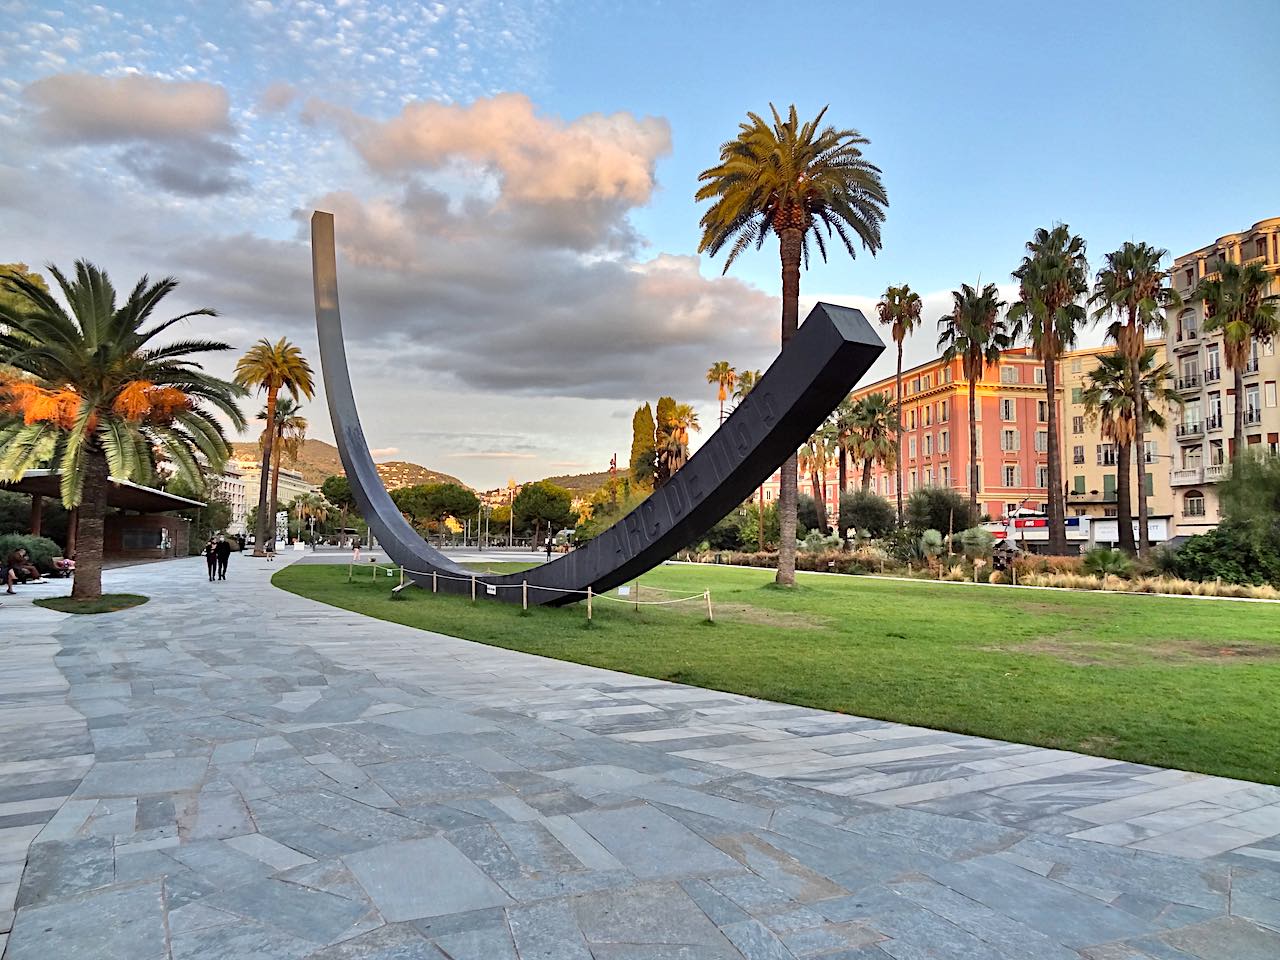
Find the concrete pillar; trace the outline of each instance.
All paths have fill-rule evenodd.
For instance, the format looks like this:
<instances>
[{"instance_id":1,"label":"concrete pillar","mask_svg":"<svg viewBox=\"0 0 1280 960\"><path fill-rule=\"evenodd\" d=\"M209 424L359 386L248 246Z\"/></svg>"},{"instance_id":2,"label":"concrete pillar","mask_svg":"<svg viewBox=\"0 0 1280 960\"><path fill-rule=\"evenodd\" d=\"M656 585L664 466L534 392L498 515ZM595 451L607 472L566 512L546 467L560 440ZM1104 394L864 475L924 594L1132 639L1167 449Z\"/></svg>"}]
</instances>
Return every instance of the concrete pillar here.
<instances>
[{"instance_id":1,"label":"concrete pillar","mask_svg":"<svg viewBox=\"0 0 1280 960\"><path fill-rule=\"evenodd\" d=\"M30 522L30 531L32 536L40 536L42 528L42 519L43 497L38 494L33 494L31 499Z\"/></svg>"}]
</instances>

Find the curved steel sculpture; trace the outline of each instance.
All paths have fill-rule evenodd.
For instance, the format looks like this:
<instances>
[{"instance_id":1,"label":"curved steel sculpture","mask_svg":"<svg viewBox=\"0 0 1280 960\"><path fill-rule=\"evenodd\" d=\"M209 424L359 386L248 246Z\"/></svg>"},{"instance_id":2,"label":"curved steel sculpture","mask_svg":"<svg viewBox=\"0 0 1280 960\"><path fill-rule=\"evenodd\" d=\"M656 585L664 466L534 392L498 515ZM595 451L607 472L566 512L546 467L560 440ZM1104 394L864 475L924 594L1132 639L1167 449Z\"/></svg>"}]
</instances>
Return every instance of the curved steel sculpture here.
<instances>
[{"instance_id":1,"label":"curved steel sculpture","mask_svg":"<svg viewBox=\"0 0 1280 960\"><path fill-rule=\"evenodd\" d=\"M473 577L481 586L477 594L520 603L522 583L527 581L531 603L558 605L579 600L588 588L600 593L626 583L669 558L744 501L804 442L861 378L885 346L859 310L819 302L752 391L674 477L631 512L586 545L538 567L512 575L482 576L452 561L424 541L404 518L382 485L362 430L351 386L339 314L333 215L317 211L312 216L313 285L323 378L337 446L357 505L387 554L420 586L435 580L438 591L471 594Z\"/></svg>"}]
</instances>

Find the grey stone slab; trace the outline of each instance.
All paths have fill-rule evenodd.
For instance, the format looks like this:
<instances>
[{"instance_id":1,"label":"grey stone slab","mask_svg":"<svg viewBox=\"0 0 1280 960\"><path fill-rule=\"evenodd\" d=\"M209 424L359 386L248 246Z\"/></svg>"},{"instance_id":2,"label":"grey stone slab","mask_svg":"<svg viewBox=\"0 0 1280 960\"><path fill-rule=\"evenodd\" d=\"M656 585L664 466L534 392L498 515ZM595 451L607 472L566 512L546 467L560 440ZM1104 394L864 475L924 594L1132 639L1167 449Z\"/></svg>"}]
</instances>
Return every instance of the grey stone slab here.
<instances>
[{"instance_id":1,"label":"grey stone slab","mask_svg":"<svg viewBox=\"0 0 1280 960\"><path fill-rule=\"evenodd\" d=\"M446 960L446 956L408 923L388 925L310 954L306 960ZM452 960L462 960L455 956Z\"/></svg>"},{"instance_id":2,"label":"grey stone slab","mask_svg":"<svg viewBox=\"0 0 1280 960\"><path fill-rule=\"evenodd\" d=\"M727 925L723 929L723 933L746 960L795 960L795 956L772 931L755 919L750 919Z\"/></svg>"},{"instance_id":3,"label":"grey stone slab","mask_svg":"<svg viewBox=\"0 0 1280 960\"><path fill-rule=\"evenodd\" d=\"M522 960L592 960L592 955L577 925L571 908L565 901L549 901L531 905L515 907L508 910L508 920L518 957Z\"/></svg>"},{"instance_id":4,"label":"grey stone slab","mask_svg":"<svg viewBox=\"0 0 1280 960\"><path fill-rule=\"evenodd\" d=\"M251 833L226 839L225 843L239 851L265 863L277 870L285 870L305 864L315 862L312 858L259 833Z\"/></svg>"},{"instance_id":5,"label":"grey stone slab","mask_svg":"<svg viewBox=\"0 0 1280 960\"><path fill-rule=\"evenodd\" d=\"M245 960L299 960L316 950L313 942L294 937L280 930L251 921L242 920L238 923L213 926L189 931L171 936L171 960Z\"/></svg>"},{"instance_id":6,"label":"grey stone slab","mask_svg":"<svg viewBox=\"0 0 1280 960\"><path fill-rule=\"evenodd\" d=\"M344 861L386 919L392 923L510 903L512 899L454 846L441 836L388 844L348 855Z\"/></svg>"},{"instance_id":7,"label":"grey stone slab","mask_svg":"<svg viewBox=\"0 0 1280 960\"><path fill-rule=\"evenodd\" d=\"M429 708L424 707L382 716L376 719L376 725L389 726L415 734L430 735L445 733L465 733L484 732L496 729L491 722L458 711Z\"/></svg>"},{"instance_id":8,"label":"grey stone slab","mask_svg":"<svg viewBox=\"0 0 1280 960\"><path fill-rule=\"evenodd\" d=\"M624 890L599 892L575 898L572 905L579 929L591 945L606 943L650 944L687 944L719 947L731 956L723 937L706 915L680 886L673 882L637 886Z\"/></svg>"},{"instance_id":9,"label":"grey stone slab","mask_svg":"<svg viewBox=\"0 0 1280 960\"><path fill-rule=\"evenodd\" d=\"M160 960L166 955L166 941L161 883L146 882L134 885L114 887L53 903L27 907L17 912L5 955L8 960L48 960L59 957L83 959L125 957L135 960Z\"/></svg>"},{"instance_id":10,"label":"grey stone slab","mask_svg":"<svg viewBox=\"0 0 1280 960\"><path fill-rule=\"evenodd\" d=\"M239 886L214 895L205 901L209 906L262 922L281 929L297 937L321 944L328 944L347 937L359 929L370 913L368 905L328 893L274 879L264 880Z\"/></svg>"},{"instance_id":11,"label":"grey stone slab","mask_svg":"<svg viewBox=\"0 0 1280 960\"><path fill-rule=\"evenodd\" d=\"M1205 960L1218 960L1223 957L1232 960L1273 960L1280 955L1280 932L1263 928L1246 920L1232 917L1215 919L1205 923L1168 932L1160 937L1162 941L1187 955Z\"/></svg>"},{"instance_id":12,"label":"grey stone slab","mask_svg":"<svg viewBox=\"0 0 1280 960\"><path fill-rule=\"evenodd\" d=\"M109 838L88 837L76 840L58 841L37 844L32 847L16 901L17 907L24 907L51 899L58 899L110 884L115 878L113 843Z\"/></svg>"},{"instance_id":13,"label":"grey stone slab","mask_svg":"<svg viewBox=\"0 0 1280 960\"><path fill-rule=\"evenodd\" d=\"M186 792L198 789L204 777L208 766L206 759L192 757L177 757L165 759L145 759L99 763L95 764L81 783L75 794L78 798L99 797L125 797L149 794Z\"/></svg>"},{"instance_id":14,"label":"grey stone slab","mask_svg":"<svg viewBox=\"0 0 1280 960\"><path fill-rule=\"evenodd\" d=\"M431 757L391 761L370 765L363 769L377 784L399 803L408 803L445 800L454 797L501 791L500 782L481 767L456 757Z\"/></svg>"},{"instance_id":15,"label":"grey stone slab","mask_svg":"<svg viewBox=\"0 0 1280 960\"><path fill-rule=\"evenodd\" d=\"M633 873L643 879L702 875L741 869L736 862L681 824L650 806L644 804L620 809L587 811L574 815L573 819Z\"/></svg>"}]
</instances>

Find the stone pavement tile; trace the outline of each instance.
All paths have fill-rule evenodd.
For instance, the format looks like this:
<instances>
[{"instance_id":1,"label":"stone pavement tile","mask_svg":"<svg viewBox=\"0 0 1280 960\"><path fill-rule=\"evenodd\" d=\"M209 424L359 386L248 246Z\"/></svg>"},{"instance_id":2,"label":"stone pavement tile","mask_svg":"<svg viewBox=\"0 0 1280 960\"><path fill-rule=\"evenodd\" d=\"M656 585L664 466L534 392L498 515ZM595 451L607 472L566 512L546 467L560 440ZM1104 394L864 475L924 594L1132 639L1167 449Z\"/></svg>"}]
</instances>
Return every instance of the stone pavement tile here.
<instances>
[{"instance_id":1,"label":"stone pavement tile","mask_svg":"<svg viewBox=\"0 0 1280 960\"><path fill-rule=\"evenodd\" d=\"M589 797L614 791L625 790L650 781L654 779L651 774L642 773L632 769L608 764L593 764L546 772L548 777L568 783L578 792Z\"/></svg>"},{"instance_id":2,"label":"stone pavement tile","mask_svg":"<svg viewBox=\"0 0 1280 960\"><path fill-rule=\"evenodd\" d=\"M789 854L785 853L757 836L751 834L718 838L717 846L748 868L760 878L795 901L802 903L845 895L848 891L823 875L814 871Z\"/></svg>"},{"instance_id":3,"label":"stone pavement tile","mask_svg":"<svg viewBox=\"0 0 1280 960\"><path fill-rule=\"evenodd\" d=\"M190 791L198 788L207 770L207 761L200 758L181 758L147 759L98 763L94 765L81 783L75 794L76 798L103 797L130 797L144 794L171 793Z\"/></svg>"},{"instance_id":4,"label":"stone pavement tile","mask_svg":"<svg viewBox=\"0 0 1280 960\"><path fill-rule=\"evenodd\" d=\"M679 881L681 887L708 917L714 923L720 927L747 919L749 915L739 906L716 890L705 879L688 879Z\"/></svg>"},{"instance_id":5,"label":"stone pavement tile","mask_svg":"<svg viewBox=\"0 0 1280 960\"><path fill-rule=\"evenodd\" d=\"M202 902L195 902L169 909L167 916L167 924L171 936L191 931L229 923L240 922L240 918L230 913L215 909Z\"/></svg>"},{"instance_id":6,"label":"stone pavement tile","mask_svg":"<svg viewBox=\"0 0 1280 960\"><path fill-rule=\"evenodd\" d=\"M24 907L44 901L62 898L110 884L115 878L113 843L109 838L89 837L80 839L36 844L32 846L16 901L17 907Z\"/></svg>"},{"instance_id":7,"label":"stone pavement tile","mask_svg":"<svg viewBox=\"0 0 1280 960\"><path fill-rule=\"evenodd\" d=\"M432 837L388 844L348 855L343 860L386 919L391 923L511 903L510 899L499 886L443 837Z\"/></svg>"},{"instance_id":8,"label":"stone pavement tile","mask_svg":"<svg viewBox=\"0 0 1280 960\"><path fill-rule=\"evenodd\" d=\"M646 804L618 809L587 811L573 815L573 819L640 879L704 875L724 871L737 871L742 869L737 863L674 819Z\"/></svg>"},{"instance_id":9,"label":"stone pavement tile","mask_svg":"<svg viewBox=\"0 0 1280 960\"><path fill-rule=\"evenodd\" d=\"M250 833L244 835L228 838L223 842L239 851L265 863L277 870L284 870L314 862L312 858L275 841L259 833Z\"/></svg>"},{"instance_id":10,"label":"stone pavement tile","mask_svg":"<svg viewBox=\"0 0 1280 960\"><path fill-rule=\"evenodd\" d=\"M1074 949L1109 941L1137 937L1154 931L1156 926L1122 910L1112 908L1060 884L989 855L959 864L944 864L927 872L931 878L957 892Z\"/></svg>"},{"instance_id":11,"label":"stone pavement tile","mask_svg":"<svg viewBox=\"0 0 1280 960\"><path fill-rule=\"evenodd\" d=\"M509 908L507 912L508 921L518 956L522 960L592 960L591 953L576 922L573 912L567 901L559 900Z\"/></svg>"},{"instance_id":12,"label":"stone pavement tile","mask_svg":"<svg viewBox=\"0 0 1280 960\"><path fill-rule=\"evenodd\" d=\"M622 863L601 845L569 816L557 815L542 818L540 822L584 867L593 870L617 870L624 869Z\"/></svg>"},{"instance_id":13,"label":"stone pavement tile","mask_svg":"<svg viewBox=\"0 0 1280 960\"><path fill-rule=\"evenodd\" d=\"M307 960L446 960L446 955L409 924L394 924L385 926L341 943L330 946L308 955ZM464 954L460 956L450 953L451 960L471 960ZM494 960L504 960L501 953L493 953Z\"/></svg>"},{"instance_id":14,"label":"stone pavement tile","mask_svg":"<svg viewBox=\"0 0 1280 960\"><path fill-rule=\"evenodd\" d=\"M650 782L631 787L623 791L647 800L704 814L723 820L734 821L756 827L767 826L772 816L772 809L716 796L705 792L671 784Z\"/></svg>"},{"instance_id":15,"label":"stone pavement tile","mask_svg":"<svg viewBox=\"0 0 1280 960\"><path fill-rule=\"evenodd\" d=\"M171 936L171 960L289 960L300 960L315 950L315 944L253 921L242 920L236 923L211 926ZM128 960L143 960L143 958L130 956Z\"/></svg>"},{"instance_id":16,"label":"stone pavement tile","mask_svg":"<svg viewBox=\"0 0 1280 960\"><path fill-rule=\"evenodd\" d=\"M373 764L362 768L377 784L399 803L408 803L446 800L452 797L501 792L499 781L482 768L456 757L439 756L426 758L397 760Z\"/></svg>"},{"instance_id":17,"label":"stone pavement tile","mask_svg":"<svg viewBox=\"0 0 1280 960\"><path fill-rule=\"evenodd\" d=\"M798 957L806 958L817 956L830 957L832 954L874 945L886 938L866 925L856 923L826 924L821 926L787 932L779 934L784 945Z\"/></svg>"},{"instance_id":18,"label":"stone pavement tile","mask_svg":"<svg viewBox=\"0 0 1280 960\"><path fill-rule=\"evenodd\" d=\"M78 960L115 960L126 957L130 960L161 960L167 956L161 884L155 881L139 884L112 887L53 903L32 906L18 911L5 955L8 960L51 960L55 958L74 958Z\"/></svg>"},{"instance_id":19,"label":"stone pavement tile","mask_svg":"<svg viewBox=\"0 0 1280 960\"><path fill-rule=\"evenodd\" d=\"M252 815L260 822L264 811L269 815L283 811L344 833L359 835L375 840L406 839L426 833L422 825L410 819L381 809L373 808L351 799L325 790L301 790L276 795L264 801L251 802Z\"/></svg>"},{"instance_id":20,"label":"stone pavement tile","mask_svg":"<svg viewBox=\"0 0 1280 960\"><path fill-rule=\"evenodd\" d=\"M962 859L1007 848L1024 837L1023 832L990 824L946 818L912 809L895 809L858 818L843 826L849 831L868 836L886 834L908 839L921 850L951 860Z\"/></svg>"},{"instance_id":21,"label":"stone pavement tile","mask_svg":"<svg viewBox=\"0 0 1280 960\"><path fill-rule=\"evenodd\" d=\"M1280 932L1263 928L1246 920L1232 917L1215 919L1205 923L1167 932L1159 937L1160 941L1187 955L1204 960L1270 960L1280 956Z\"/></svg>"},{"instance_id":22,"label":"stone pavement tile","mask_svg":"<svg viewBox=\"0 0 1280 960\"><path fill-rule=\"evenodd\" d=\"M375 723L380 726L389 726L415 734L424 735L447 733L464 733L485 732L495 729L494 725L490 722L459 711L423 707L378 717Z\"/></svg>"},{"instance_id":23,"label":"stone pavement tile","mask_svg":"<svg viewBox=\"0 0 1280 960\"><path fill-rule=\"evenodd\" d=\"M754 918L727 925L722 929L723 933L746 960L795 960L795 956L772 931Z\"/></svg>"},{"instance_id":24,"label":"stone pavement tile","mask_svg":"<svg viewBox=\"0 0 1280 960\"><path fill-rule=\"evenodd\" d=\"M606 891L574 898L571 903L578 927L594 951L596 944L616 943L639 944L696 945L718 949L721 956L733 958L734 953L716 927L679 885L669 882L636 886L626 890Z\"/></svg>"},{"instance_id":25,"label":"stone pavement tile","mask_svg":"<svg viewBox=\"0 0 1280 960\"><path fill-rule=\"evenodd\" d=\"M1225 825L1220 821L1202 824L1132 843L1133 849L1167 853L1194 859L1202 859L1255 843L1264 838L1249 831Z\"/></svg>"},{"instance_id":26,"label":"stone pavement tile","mask_svg":"<svg viewBox=\"0 0 1280 960\"><path fill-rule=\"evenodd\" d=\"M214 889L220 889L260 880L274 872L272 868L260 861L230 847L218 840L202 840L184 844L161 852L154 852L158 858L167 859L187 868L201 881ZM144 857L150 854L137 854Z\"/></svg>"},{"instance_id":27,"label":"stone pavement tile","mask_svg":"<svg viewBox=\"0 0 1280 960\"><path fill-rule=\"evenodd\" d=\"M235 887L209 897L203 902L214 908L259 921L286 931L296 937L322 944L329 944L381 923L373 919L368 905L321 891L273 879L267 879Z\"/></svg>"}]
</instances>

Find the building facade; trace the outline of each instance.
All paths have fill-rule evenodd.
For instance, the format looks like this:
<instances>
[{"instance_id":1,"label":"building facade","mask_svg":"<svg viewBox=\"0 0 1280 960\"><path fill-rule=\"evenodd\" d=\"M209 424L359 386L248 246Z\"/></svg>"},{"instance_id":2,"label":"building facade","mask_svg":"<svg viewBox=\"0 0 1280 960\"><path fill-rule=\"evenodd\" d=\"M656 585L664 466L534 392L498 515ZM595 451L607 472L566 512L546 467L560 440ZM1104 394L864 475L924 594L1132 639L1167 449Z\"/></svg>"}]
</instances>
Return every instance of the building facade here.
<instances>
[{"instance_id":1,"label":"building facade","mask_svg":"<svg viewBox=\"0 0 1280 960\"><path fill-rule=\"evenodd\" d=\"M249 504L247 487L243 472L238 461L230 458L225 464L222 472L217 479L216 496L229 504L231 513L231 518L226 532L233 534L246 534L247 512ZM254 492L256 502L256 488Z\"/></svg>"},{"instance_id":2,"label":"building facade","mask_svg":"<svg viewBox=\"0 0 1280 960\"><path fill-rule=\"evenodd\" d=\"M1243 370L1243 398L1235 395L1234 372L1225 365L1221 332L1207 333L1203 304L1190 299L1200 280L1214 277L1223 262L1261 264L1272 277L1268 293L1280 295L1280 217L1260 221L1246 231L1221 237L1214 243L1176 258L1172 267L1173 284L1185 303L1171 318L1169 340L1178 388L1186 405L1173 431L1174 459L1171 474L1178 534L1200 534L1216 526L1222 514L1217 485L1228 476L1230 459L1235 448L1234 415L1237 402L1244 406L1244 444L1276 452L1280 438L1280 409L1277 405L1277 384L1280 380L1280 363L1274 342L1255 343Z\"/></svg>"},{"instance_id":3,"label":"building facade","mask_svg":"<svg viewBox=\"0 0 1280 960\"><path fill-rule=\"evenodd\" d=\"M279 472L277 494L277 502L280 509L284 509L295 499L302 494L318 492L318 486L306 482L299 472L281 466ZM257 505L261 474L261 462L249 455L242 455L235 458L235 462L240 471L246 490L246 515L248 507Z\"/></svg>"}]
</instances>

